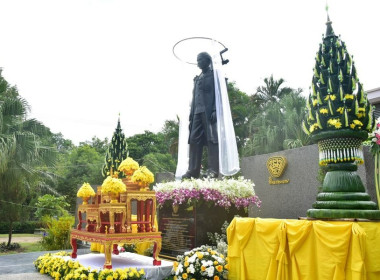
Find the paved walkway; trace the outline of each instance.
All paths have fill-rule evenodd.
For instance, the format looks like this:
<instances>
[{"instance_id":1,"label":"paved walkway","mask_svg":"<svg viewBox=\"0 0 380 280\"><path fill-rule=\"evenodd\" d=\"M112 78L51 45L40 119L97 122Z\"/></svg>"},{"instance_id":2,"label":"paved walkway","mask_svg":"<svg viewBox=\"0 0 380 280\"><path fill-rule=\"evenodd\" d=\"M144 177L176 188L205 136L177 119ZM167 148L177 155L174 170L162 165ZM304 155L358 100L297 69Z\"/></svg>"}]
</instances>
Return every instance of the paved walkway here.
<instances>
[{"instance_id":1,"label":"paved walkway","mask_svg":"<svg viewBox=\"0 0 380 280\"><path fill-rule=\"evenodd\" d=\"M47 253L54 253L59 251L40 251L42 252L23 253L15 254L0 256L0 280L25 280L23 279L32 280L46 280L53 279L49 276L45 275L41 275L35 268L33 263L38 257ZM91 251L88 249L78 249L78 254L86 254ZM71 252L71 249L66 251Z\"/></svg>"},{"instance_id":2,"label":"paved walkway","mask_svg":"<svg viewBox=\"0 0 380 280\"><path fill-rule=\"evenodd\" d=\"M29 237L12 237L11 243L32 243L40 241L42 238L42 236L37 236L33 237L31 236ZM8 237L0 237L0 243L4 242L8 242Z\"/></svg>"}]
</instances>

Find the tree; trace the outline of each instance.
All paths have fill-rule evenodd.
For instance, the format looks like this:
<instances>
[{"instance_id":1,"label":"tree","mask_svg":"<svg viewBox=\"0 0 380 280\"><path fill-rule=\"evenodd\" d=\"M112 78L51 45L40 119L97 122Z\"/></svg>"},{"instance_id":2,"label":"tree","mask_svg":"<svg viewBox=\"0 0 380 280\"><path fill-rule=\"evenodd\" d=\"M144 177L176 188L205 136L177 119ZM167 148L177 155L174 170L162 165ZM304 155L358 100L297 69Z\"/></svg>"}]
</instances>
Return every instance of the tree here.
<instances>
[{"instance_id":1,"label":"tree","mask_svg":"<svg viewBox=\"0 0 380 280\"><path fill-rule=\"evenodd\" d=\"M148 153L150 154L145 155L143 159L143 165L144 165L154 174L158 173L159 172L170 172L174 173L176 168L176 162L175 162L170 154L152 153Z\"/></svg>"},{"instance_id":2,"label":"tree","mask_svg":"<svg viewBox=\"0 0 380 280\"><path fill-rule=\"evenodd\" d=\"M58 184L57 189L60 194L66 195L67 201L71 206L70 210L74 212L76 203L76 194L79 188L84 182L88 182L91 184L96 184L101 185L103 178L101 171L102 170L103 156L98 153L95 148L87 144L82 144L78 147L76 147L68 154L64 158L61 162L64 166Z\"/></svg>"},{"instance_id":3,"label":"tree","mask_svg":"<svg viewBox=\"0 0 380 280\"><path fill-rule=\"evenodd\" d=\"M143 157L150 153L161 153L166 154L168 151L168 146L164 139L164 135L161 133L156 134L150 131L146 131L142 134L137 134L133 136L127 138L128 148L130 157L139 162L140 166L143 162Z\"/></svg>"},{"instance_id":4,"label":"tree","mask_svg":"<svg viewBox=\"0 0 380 280\"><path fill-rule=\"evenodd\" d=\"M264 78L264 80L265 86L259 86L256 91L256 93L252 96L252 100L254 104L262 108L263 108L269 105L269 104L278 102L283 96L293 91L294 90L288 87L282 87L282 86L285 81L284 79L280 78L279 80L275 80L272 75L268 78Z\"/></svg>"},{"instance_id":5,"label":"tree","mask_svg":"<svg viewBox=\"0 0 380 280\"><path fill-rule=\"evenodd\" d=\"M243 92L236 86L235 82L229 82L227 88L229 97L229 101L231 110L232 119L234 127L237 144L238 150L241 152L245 144L248 137L250 136L248 126L249 128L249 121L257 114L258 110L258 106L252 106L251 99L247 94Z\"/></svg>"},{"instance_id":6,"label":"tree","mask_svg":"<svg viewBox=\"0 0 380 280\"><path fill-rule=\"evenodd\" d=\"M13 222L19 220L24 216L25 202L27 195L27 191L34 187L47 187L49 186L45 183L47 179L52 179L51 173L46 171L45 167L50 167L54 166L56 159L56 150L51 147L43 146L41 139L49 133L49 129L35 119L27 119L28 106L27 101L18 96L17 88L9 86L3 77L0 74L0 183L0 215L3 221L9 222L9 231L8 246L10 245L12 237L12 230Z\"/></svg>"},{"instance_id":7,"label":"tree","mask_svg":"<svg viewBox=\"0 0 380 280\"><path fill-rule=\"evenodd\" d=\"M102 140L95 136L94 135L90 141L81 142L80 145L82 145L86 144L92 146L99 154L104 155L107 153L109 145L108 140L108 138L106 138L103 140Z\"/></svg>"},{"instance_id":8,"label":"tree","mask_svg":"<svg viewBox=\"0 0 380 280\"><path fill-rule=\"evenodd\" d=\"M38 202L36 204L37 210L35 211L35 215L38 219L42 220L43 217L46 216L58 217L63 216L68 214L67 210L65 209L70 206L66 201L66 200L65 196L62 196L58 197L48 194L38 198Z\"/></svg>"},{"instance_id":9,"label":"tree","mask_svg":"<svg viewBox=\"0 0 380 280\"><path fill-rule=\"evenodd\" d=\"M306 113L305 107L306 99L301 95L302 89L280 88L284 82L283 78L277 81L272 77L264 79L266 86L258 87L256 95L259 97L253 96L252 100L254 105L259 107L262 113L254 115L249 124L250 137L245 144L242 154L245 156L275 152L285 149L300 147L309 143L309 138L303 133L301 125Z\"/></svg>"},{"instance_id":10,"label":"tree","mask_svg":"<svg viewBox=\"0 0 380 280\"><path fill-rule=\"evenodd\" d=\"M168 146L168 151L172 156L176 163L178 155L179 128L179 120L178 115L176 120L166 120L163 127L161 131L162 134L164 139Z\"/></svg>"}]
</instances>

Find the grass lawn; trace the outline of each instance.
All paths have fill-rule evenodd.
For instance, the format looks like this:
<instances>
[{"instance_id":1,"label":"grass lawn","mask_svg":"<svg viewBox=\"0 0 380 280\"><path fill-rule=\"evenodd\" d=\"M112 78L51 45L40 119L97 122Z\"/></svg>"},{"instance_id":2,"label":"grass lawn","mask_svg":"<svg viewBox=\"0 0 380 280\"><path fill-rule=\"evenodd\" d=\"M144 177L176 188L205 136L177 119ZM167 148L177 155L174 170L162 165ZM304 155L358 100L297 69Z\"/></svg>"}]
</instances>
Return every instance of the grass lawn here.
<instances>
[{"instance_id":1,"label":"grass lawn","mask_svg":"<svg viewBox=\"0 0 380 280\"><path fill-rule=\"evenodd\" d=\"M39 251L43 251L43 249L40 244L41 243L35 242L37 243L19 243L21 247L22 248L13 251L9 251L0 253L0 256L12 254L22 253L35 252Z\"/></svg>"},{"instance_id":2,"label":"grass lawn","mask_svg":"<svg viewBox=\"0 0 380 280\"><path fill-rule=\"evenodd\" d=\"M43 250L39 242L18 242L13 238L16 237L39 237L42 235L34 234L19 234L15 233L17 234L12 234L12 243L16 242L20 244L21 248L17 249L18 250L4 252L0 252L0 256L4 255L22 253L41 251ZM8 238L8 234L0 234L0 238Z\"/></svg>"},{"instance_id":3,"label":"grass lawn","mask_svg":"<svg viewBox=\"0 0 380 280\"><path fill-rule=\"evenodd\" d=\"M42 236L38 234L19 233L14 233L13 235L12 233L12 238L15 237L38 237ZM8 238L8 234L0 234L0 238Z\"/></svg>"}]
</instances>

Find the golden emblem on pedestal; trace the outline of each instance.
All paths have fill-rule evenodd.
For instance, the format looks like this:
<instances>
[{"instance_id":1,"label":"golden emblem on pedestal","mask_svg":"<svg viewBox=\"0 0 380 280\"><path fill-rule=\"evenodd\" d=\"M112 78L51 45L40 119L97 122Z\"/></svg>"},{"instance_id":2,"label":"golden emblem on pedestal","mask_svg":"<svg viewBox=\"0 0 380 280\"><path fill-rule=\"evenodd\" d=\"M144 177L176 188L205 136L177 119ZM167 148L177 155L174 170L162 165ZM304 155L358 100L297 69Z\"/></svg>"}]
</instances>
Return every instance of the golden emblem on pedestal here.
<instances>
[{"instance_id":1,"label":"golden emblem on pedestal","mask_svg":"<svg viewBox=\"0 0 380 280\"><path fill-rule=\"evenodd\" d=\"M269 184L284 184L289 183L290 179L280 180L273 180L273 178L271 177L279 178L284 172L287 166L287 161L285 157L281 156L273 156L275 157L270 157L267 161L266 165L269 172L271 176L269 176Z\"/></svg>"}]
</instances>

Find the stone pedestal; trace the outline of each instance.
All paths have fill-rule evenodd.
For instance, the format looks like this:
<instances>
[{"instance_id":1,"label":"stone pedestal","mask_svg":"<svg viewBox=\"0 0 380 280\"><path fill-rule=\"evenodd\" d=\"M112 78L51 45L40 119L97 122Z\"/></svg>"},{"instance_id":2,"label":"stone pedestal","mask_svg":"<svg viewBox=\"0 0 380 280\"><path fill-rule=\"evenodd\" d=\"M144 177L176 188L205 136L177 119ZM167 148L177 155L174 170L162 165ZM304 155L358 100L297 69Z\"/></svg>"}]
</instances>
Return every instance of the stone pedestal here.
<instances>
[{"instance_id":1,"label":"stone pedestal","mask_svg":"<svg viewBox=\"0 0 380 280\"><path fill-rule=\"evenodd\" d=\"M185 252L202 245L211 244L207 236L207 232L215 233L216 232L220 233L222 225L226 221L230 223L236 214L242 217L247 217L247 213L242 209L237 210L235 207L231 207L228 211L224 208L216 206L206 206L208 205L203 203L196 206L181 205L175 206L167 204L159 210L159 229L162 233L162 244L161 255L165 256L174 257L181 255Z\"/></svg>"}]
</instances>

